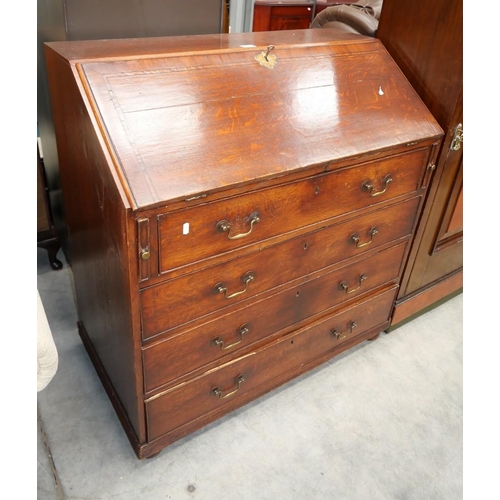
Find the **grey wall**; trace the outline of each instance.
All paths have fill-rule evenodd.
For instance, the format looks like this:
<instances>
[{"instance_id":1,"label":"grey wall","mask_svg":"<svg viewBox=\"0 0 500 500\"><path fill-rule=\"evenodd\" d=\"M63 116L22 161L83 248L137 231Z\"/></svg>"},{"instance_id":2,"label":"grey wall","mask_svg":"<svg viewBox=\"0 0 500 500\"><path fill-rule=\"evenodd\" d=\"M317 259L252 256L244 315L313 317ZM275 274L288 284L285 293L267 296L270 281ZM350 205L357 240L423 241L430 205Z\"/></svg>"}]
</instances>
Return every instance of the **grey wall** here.
<instances>
[{"instance_id":1,"label":"grey wall","mask_svg":"<svg viewBox=\"0 0 500 500\"><path fill-rule=\"evenodd\" d=\"M252 32L254 0L231 0L230 7L230 23L231 33Z\"/></svg>"}]
</instances>

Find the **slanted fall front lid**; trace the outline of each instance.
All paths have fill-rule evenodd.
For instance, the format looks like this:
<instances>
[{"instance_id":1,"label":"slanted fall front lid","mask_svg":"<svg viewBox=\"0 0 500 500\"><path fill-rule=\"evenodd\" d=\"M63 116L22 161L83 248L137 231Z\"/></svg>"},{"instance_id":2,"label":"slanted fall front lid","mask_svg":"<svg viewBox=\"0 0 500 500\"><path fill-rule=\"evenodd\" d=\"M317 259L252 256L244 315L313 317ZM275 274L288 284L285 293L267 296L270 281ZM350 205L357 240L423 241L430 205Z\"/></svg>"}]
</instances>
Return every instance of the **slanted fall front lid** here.
<instances>
[{"instance_id":1,"label":"slanted fall front lid","mask_svg":"<svg viewBox=\"0 0 500 500\"><path fill-rule=\"evenodd\" d=\"M279 175L292 171L440 135L440 128L378 40L362 38L360 42L344 43L328 42L314 43L314 30L310 30L312 42L305 44L281 43L272 48L245 46L230 50L173 53L122 60L83 62L80 70L88 85L89 96L95 103L96 114L137 207L145 207ZM262 55L272 56L273 64L263 64Z\"/></svg>"}]
</instances>

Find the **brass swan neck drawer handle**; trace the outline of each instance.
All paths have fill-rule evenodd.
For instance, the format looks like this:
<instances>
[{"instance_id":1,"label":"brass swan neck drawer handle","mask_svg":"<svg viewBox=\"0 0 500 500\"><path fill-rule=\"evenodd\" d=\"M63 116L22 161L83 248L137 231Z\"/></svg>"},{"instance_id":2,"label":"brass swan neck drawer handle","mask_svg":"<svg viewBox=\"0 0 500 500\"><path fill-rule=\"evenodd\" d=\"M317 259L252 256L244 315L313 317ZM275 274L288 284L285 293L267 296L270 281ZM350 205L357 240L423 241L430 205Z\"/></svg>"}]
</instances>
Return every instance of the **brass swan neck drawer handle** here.
<instances>
[{"instance_id":1,"label":"brass swan neck drawer handle","mask_svg":"<svg viewBox=\"0 0 500 500\"><path fill-rule=\"evenodd\" d=\"M350 289L347 283L348 282L344 280L339 283L339 290L344 290L346 294L349 294L354 292L360 289L361 287L362 282L368 278L365 274L361 274L358 279L359 284L356 288Z\"/></svg>"},{"instance_id":2,"label":"brass swan neck drawer handle","mask_svg":"<svg viewBox=\"0 0 500 500\"><path fill-rule=\"evenodd\" d=\"M233 240L237 240L247 236L253 231L254 225L260 222L261 218L260 213L256 211L256 212L251 213L248 219L250 223L250 230L247 232L234 235L230 235L231 229L231 225L229 221L225 220L220 221L216 224L216 228L219 233L227 232L228 239Z\"/></svg>"},{"instance_id":3,"label":"brass swan neck drawer handle","mask_svg":"<svg viewBox=\"0 0 500 500\"><path fill-rule=\"evenodd\" d=\"M384 178L382 182L383 187L384 187L382 191L373 192L374 187L372 181L368 180L365 180L362 184L362 189L365 191L369 192L371 197L375 197L381 195L387 191L387 188L389 184L393 181L392 175L391 174L387 174Z\"/></svg>"},{"instance_id":4,"label":"brass swan neck drawer handle","mask_svg":"<svg viewBox=\"0 0 500 500\"><path fill-rule=\"evenodd\" d=\"M251 281L255 280L255 273L252 271L248 271L242 276L241 281L245 284L245 288L242 290L228 295L228 291L226 285L221 282L214 285L215 292L220 294L224 294L226 299L230 299L238 296L246 292Z\"/></svg>"},{"instance_id":5,"label":"brass swan neck drawer handle","mask_svg":"<svg viewBox=\"0 0 500 500\"><path fill-rule=\"evenodd\" d=\"M351 321L349 324L348 329L349 327L348 331L344 332L339 332L336 328L331 330L331 335L335 337L338 340L342 339L346 337L351 334L354 328L357 327L357 323L355 321Z\"/></svg>"},{"instance_id":6,"label":"brass swan neck drawer handle","mask_svg":"<svg viewBox=\"0 0 500 500\"><path fill-rule=\"evenodd\" d=\"M350 239L356 246L357 248L361 248L371 244L374 236L379 232L377 227L375 226L368 231L368 235L370 236L370 240L363 243L360 243L360 239L357 233L355 233L351 234Z\"/></svg>"},{"instance_id":7,"label":"brass swan neck drawer handle","mask_svg":"<svg viewBox=\"0 0 500 500\"><path fill-rule=\"evenodd\" d=\"M210 344L214 346L219 346L222 350L226 350L231 348L239 344L243 341L243 337L249 332L249 325L245 322L238 330L239 335L241 339L231 344L225 346L224 344L225 342L220 337L216 337L211 340Z\"/></svg>"},{"instance_id":8,"label":"brass swan neck drawer handle","mask_svg":"<svg viewBox=\"0 0 500 500\"><path fill-rule=\"evenodd\" d=\"M211 394L220 398L220 399L224 399L229 397L236 393L240 388L240 387L245 380L243 374L239 374L241 375L238 375L235 382L236 382L236 388L230 392L224 394L222 390L217 386L213 387L211 390Z\"/></svg>"}]
</instances>

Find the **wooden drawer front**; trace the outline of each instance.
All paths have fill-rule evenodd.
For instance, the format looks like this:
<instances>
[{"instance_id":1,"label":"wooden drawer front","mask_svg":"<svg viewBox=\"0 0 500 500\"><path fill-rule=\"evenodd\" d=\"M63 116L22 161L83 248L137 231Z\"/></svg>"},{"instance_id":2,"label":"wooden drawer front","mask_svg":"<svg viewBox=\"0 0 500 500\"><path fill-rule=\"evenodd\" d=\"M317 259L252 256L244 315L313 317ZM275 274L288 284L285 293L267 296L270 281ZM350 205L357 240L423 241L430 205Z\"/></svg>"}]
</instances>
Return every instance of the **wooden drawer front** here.
<instances>
[{"instance_id":1,"label":"wooden drawer front","mask_svg":"<svg viewBox=\"0 0 500 500\"><path fill-rule=\"evenodd\" d=\"M282 7L274 6L271 9L271 16L282 17L311 16L312 8L311 6L286 6Z\"/></svg>"},{"instance_id":2,"label":"wooden drawer front","mask_svg":"<svg viewBox=\"0 0 500 500\"><path fill-rule=\"evenodd\" d=\"M275 253L276 258L269 257L263 252L254 257L253 268L242 266L239 260L228 266L221 265L178 279L146 289L141 293L143 338L145 340L161 333L166 332L215 311L220 315L224 309L245 300L245 293L228 300L222 294L214 292L214 284L218 282L222 271L227 272L234 271L235 276L243 275L251 268L255 273L256 279L248 285L247 298L257 294L261 289L259 279L264 283L280 283L276 276L286 282L282 275L286 276L287 270L292 274L287 253ZM366 292L380 285L396 278L399 274L401 262L406 246L406 241L396 246L326 274L328 277L317 279L317 286L321 285L325 291L330 290L326 304L322 307L332 306L357 294ZM243 288L242 282L235 278L227 281L228 286ZM347 291L340 287L340 283L346 281ZM249 317L241 316L242 322L247 321Z\"/></svg>"},{"instance_id":3,"label":"wooden drawer front","mask_svg":"<svg viewBox=\"0 0 500 500\"><path fill-rule=\"evenodd\" d=\"M242 397L246 392L272 380L287 372L298 371L303 363L311 361L326 352L334 349L345 341L386 322L390 314L395 294L394 288L368 300L358 302L351 307L326 319L273 342L258 350L251 352L234 362L227 363L216 370L207 373L186 384L181 384L162 394L151 398L146 404L148 427L148 440L152 441L186 423L217 410L222 406L226 406ZM214 388L219 388L222 398L214 394ZM239 377L243 377L244 381L238 385Z\"/></svg>"},{"instance_id":4,"label":"wooden drawer front","mask_svg":"<svg viewBox=\"0 0 500 500\"><path fill-rule=\"evenodd\" d=\"M244 195L158 216L159 248L159 269L161 273L213 256L217 256L249 244L293 231L306 232L306 227L350 212L412 192L418 188L420 179L428 154L428 149L424 148L385 159L371 162L355 167L319 175L303 180L254 192ZM373 186L371 193L364 187L365 181ZM383 180L390 175L393 181L386 185ZM377 196L370 196L386 188L385 192Z\"/></svg>"},{"instance_id":5,"label":"wooden drawer front","mask_svg":"<svg viewBox=\"0 0 500 500\"><path fill-rule=\"evenodd\" d=\"M306 16L300 16L292 17L288 16L284 17L278 17L272 16L270 19L270 31L292 30L303 29L308 29L311 21L311 12Z\"/></svg>"},{"instance_id":6,"label":"wooden drawer front","mask_svg":"<svg viewBox=\"0 0 500 500\"><path fill-rule=\"evenodd\" d=\"M308 29L312 19L311 20L312 13L312 7L304 7L274 7L271 9L270 26L270 31L301 29Z\"/></svg>"}]
</instances>

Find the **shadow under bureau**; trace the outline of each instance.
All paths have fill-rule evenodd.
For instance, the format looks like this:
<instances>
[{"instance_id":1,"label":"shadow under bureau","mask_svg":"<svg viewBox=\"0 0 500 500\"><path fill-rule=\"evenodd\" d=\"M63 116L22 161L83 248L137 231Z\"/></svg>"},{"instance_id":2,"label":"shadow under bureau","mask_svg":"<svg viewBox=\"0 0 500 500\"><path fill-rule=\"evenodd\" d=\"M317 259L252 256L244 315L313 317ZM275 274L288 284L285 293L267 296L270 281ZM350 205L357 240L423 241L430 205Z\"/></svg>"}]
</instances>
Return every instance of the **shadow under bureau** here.
<instances>
[{"instance_id":1,"label":"shadow under bureau","mask_svg":"<svg viewBox=\"0 0 500 500\"><path fill-rule=\"evenodd\" d=\"M363 341L374 338L388 326L397 291L442 136L439 126L378 40L342 33L334 40L327 29L242 34L46 43L46 55L59 159L69 257L74 284L80 335L139 459L154 455L167 445Z\"/></svg>"}]
</instances>

